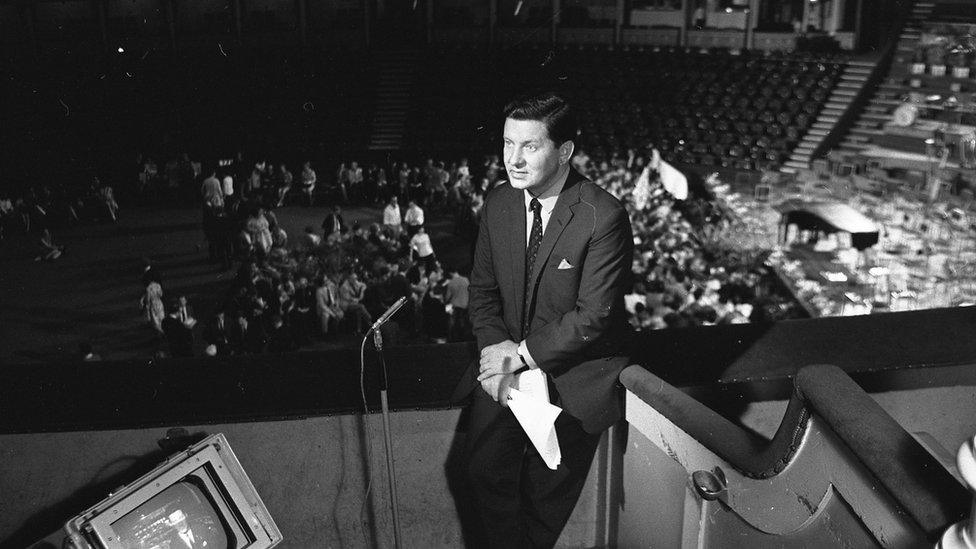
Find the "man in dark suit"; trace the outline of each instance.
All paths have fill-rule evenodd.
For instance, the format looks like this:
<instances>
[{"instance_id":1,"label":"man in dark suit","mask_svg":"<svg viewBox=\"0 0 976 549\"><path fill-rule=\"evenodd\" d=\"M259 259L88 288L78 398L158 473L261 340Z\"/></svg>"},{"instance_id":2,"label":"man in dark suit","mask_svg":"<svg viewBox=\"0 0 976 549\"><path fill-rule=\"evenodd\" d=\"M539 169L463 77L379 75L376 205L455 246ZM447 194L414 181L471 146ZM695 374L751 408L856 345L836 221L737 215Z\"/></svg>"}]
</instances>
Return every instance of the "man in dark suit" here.
<instances>
[{"instance_id":1,"label":"man in dark suit","mask_svg":"<svg viewBox=\"0 0 976 549\"><path fill-rule=\"evenodd\" d=\"M522 97L505 107L504 158L509 180L488 193L482 213L470 287L469 313L481 355L468 435L469 478L476 495L487 544L492 547L551 547L555 544L579 497L602 431L621 417L622 397L616 378L628 359L622 355L628 330L623 299L630 275L633 242L629 218L620 201L572 169L570 162L579 129L570 106L559 96L551 93ZM539 369L544 372L552 403L564 409L554 423L563 460L555 471L547 467L506 404L510 390L521 372Z\"/></svg>"},{"instance_id":2,"label":"man in dark suit","mask_svg":"<svg viewBox=\"0 0 976 549\"><path fill-rule=\"evenodd\" d=\"M181 316L182 305L179 301L173 300L168 307L168 315L161 321L161 327L166 338L169 344L171 357L188 357L193 356L193 334L191 328L188 324Z\"/></svg>"},{"instance_id":3,"label":"man in dark suit","mask_svg":"<svg viewBox=\"0 0 976 549\"><path fill-rule=\"evenodd\" d=\"M341 212L341 209L337 204L329 214L328 213L322 223L322 227L325 237L327 238L334 233L341 233L345 231L345 226Z\"/></svg>"}]
</instances>

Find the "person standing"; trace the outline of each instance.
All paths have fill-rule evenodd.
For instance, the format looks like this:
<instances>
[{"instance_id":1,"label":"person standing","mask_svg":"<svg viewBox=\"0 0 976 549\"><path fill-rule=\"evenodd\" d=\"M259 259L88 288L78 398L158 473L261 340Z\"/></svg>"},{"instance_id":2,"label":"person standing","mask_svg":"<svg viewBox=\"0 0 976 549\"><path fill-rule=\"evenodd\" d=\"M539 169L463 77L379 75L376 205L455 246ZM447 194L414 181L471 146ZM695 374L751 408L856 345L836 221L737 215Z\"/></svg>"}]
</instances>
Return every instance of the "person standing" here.
<instances>
[{"instance_id":1,"label":"person standing","mask_svg":"<svg viewBox=\"0 0 976 549\"><path fill-rule=\"evenodd\" d=\"M293 182L293 175L289 170L285 163L281 163L276 177L278 196L277 207L282 207L288 193L291 190Z\"/></svg>"},{"instance_id":2,"label":"person standing","mask_svg":"<svg viewBox=\"0 0 976 549\"><path fill-rule=\"evenodd\" d=\"M312 206L314 201L314 192L317 180L317 176L315 172L311 167L311 163L307 161L303 164L301 179L302 192L307 196L308 206Z\"/></svg>"},{"instance_id":3,"label":"person standing","mask_svg":"<svg viewBox=\"0 0 976 549\"><path fill-rule=\"evenodd\" d=\"M446 306L450 315L450 322L448 340L454 342L467 340L470 333L470 325L468 313L469 301L469 279L461 275L456 268L448 267L443 270L447 276L445 284L445 298Z\"/></svg>"},{"instance_id":4,"label":"person standing","mask_svg":"<svg viewBox=\"0 0 976 549\"><path fill-rule=\"evenodd\" d=\"M326 215L321 225L326 239L333 235L341 235L346 229L340 206L335 205L330 213Z\"/></svg>"},{"instance_id":5,"label":"person standing","mask_svg":"<svg viewBox=\"0 0 976 549\"><path fill-rule=\"evenodd\" d=\"M383 224L392 231L395 237L398 237L402 229L402 218L398 201L397 196L392 196L383 211Z\"/></svg>"},{"instance_id":6,"label":"person standing","mask_svg":"<svg viewBox=\"0 0 976 549\"><path fill-rule=\"evenodd\" d=\"M325 337L329 334L330 325L336 325L343 316L342 310L339 305L337 293L337 288L335 284L328 275L323 275L319 278L315 292L316 310L319 320L321 337Z\"/></svg>"},{"instance_id":7,"label":"person standing","mask_svg":"<svg viewBox=\"0 0 976 549\"><path fill-rule=\"evenodd\" d=\"M203 180L200 191L202 196L204 208L211 207L222 207L224 202L224 195L222 183L216 178L216 169L210 171L209 176Z\"/></svg>"},{"instance_id":8,"label":"person standing","mask_svg":"<svg viewBox=\"0 0 976 549\"><path fill-rule=\"evenodd\" d=\"M162 320L161 325L162 330L169 344L171 357L189 357L193 355L193 335L190 324L182 319L182 310L184 310L179 301L173 301L169 307L168 315Z\"/></svg>"},{"instance_id":9,"label":"person standing","mask_svg":"<svg viewBox=\"0 0 976 549\"><path fill-rule=\"evenodd\" d=\"M419 228L423 226L425 222L425 216L424 211L415 200L410 200L406 211L403 220L407 228L408 236L412 236L418 232Z\"/></svg>"},{"instance_id":10,"label":"person standing","mask_svg":"<svg viewBox=\"0 0 976 549\"><path fill-rule=\"evenodd\" d=\"M624 296L629 283L633 243L629 217L619 201L570 167L579 125L569 104L557 94L545 93L516 99L506 107L503 135L505 168L510 179L488 194L482 213L469 291L469 312L480 353L479 365L468 372L476 381L467 435L468 477L474 492L488 547L553 547L578 500L602 432L621 417L622 399L617 377L629 360L623 354L628 332ZM521 381L523 372L541 370L552 403L563 409L554 423L562 458L556 470L549 469L506 404L512 387Z\"/></svg>"},{"instance_id":11,"label":"person standing","mask_svg":"<svg viewBox=\"0 0 976 549\"><path fill-rule=\"evenodd\" d=\"M156 331L162 333L162 322L165 316L165 310L163 302L163 291L158 280L149 280L146 284L143 296L140 301L141 307L145 314L146 319Z\"/></svg>"},{"instance_id":12,"label":"person standing","mask_svg":"<svg viewBox=\"0 0 976 549\"><path fill-rule=\"evenodd\" d=\"M419 264L428 269L434 268L436 257L429 235L427 235L423 226L420 226L416 234L412 236L409 242L409 247L412 258Z\"/></svg>"}]
</instances>

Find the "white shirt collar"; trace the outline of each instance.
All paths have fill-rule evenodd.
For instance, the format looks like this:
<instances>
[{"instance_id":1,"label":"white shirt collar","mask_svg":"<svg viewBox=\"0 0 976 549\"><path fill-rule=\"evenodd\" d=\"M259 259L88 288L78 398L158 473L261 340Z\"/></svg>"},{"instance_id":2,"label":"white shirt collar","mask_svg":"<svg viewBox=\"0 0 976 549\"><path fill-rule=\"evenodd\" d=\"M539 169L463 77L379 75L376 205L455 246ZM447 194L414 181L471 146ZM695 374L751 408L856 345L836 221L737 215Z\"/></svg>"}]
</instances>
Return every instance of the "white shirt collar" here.
<instances>
[{"instance_id":1,"label":"white shirt collar","mask_svg":"<svg viewBox=\"0 0 976 549\"><path fill-rule=\"evenodd\" d=\"M553 185L543 193L537 197L533 197L528 190L523 190L525 209L530 212L530 203L533 198L537 198L541 205L543 212L547 215L551 213L558 199L560 193L564 187L568 179L569 173L568 169L565 174Z\"/></svg>"}]
</instances>

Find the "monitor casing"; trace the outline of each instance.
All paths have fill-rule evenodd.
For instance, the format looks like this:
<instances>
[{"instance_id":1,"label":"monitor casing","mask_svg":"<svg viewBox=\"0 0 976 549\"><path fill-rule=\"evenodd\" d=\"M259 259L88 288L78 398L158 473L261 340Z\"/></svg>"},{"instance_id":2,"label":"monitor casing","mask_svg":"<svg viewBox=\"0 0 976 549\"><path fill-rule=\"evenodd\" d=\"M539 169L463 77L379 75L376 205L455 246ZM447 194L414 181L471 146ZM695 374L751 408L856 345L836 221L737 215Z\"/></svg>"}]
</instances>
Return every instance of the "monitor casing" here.
<instances>
[{"instance_id":1,"label":"monitor casing","mask_svg":"<svg viewBox=\"0 0 976 549\"><path fill-rule=\"evenodd\" d=\"M66 522L64 530L76 549L124 549L123 541L113 527L115 523L161 492L189 477L201 481L216 510L235 536L241 536L243 541L234 547L241 549L269 549L279 544L283 538L275 523L223 434L218 433L208 437L184 451L172 456L149 473L109 495L106 499Z\"/></svg>"}]
</instances>

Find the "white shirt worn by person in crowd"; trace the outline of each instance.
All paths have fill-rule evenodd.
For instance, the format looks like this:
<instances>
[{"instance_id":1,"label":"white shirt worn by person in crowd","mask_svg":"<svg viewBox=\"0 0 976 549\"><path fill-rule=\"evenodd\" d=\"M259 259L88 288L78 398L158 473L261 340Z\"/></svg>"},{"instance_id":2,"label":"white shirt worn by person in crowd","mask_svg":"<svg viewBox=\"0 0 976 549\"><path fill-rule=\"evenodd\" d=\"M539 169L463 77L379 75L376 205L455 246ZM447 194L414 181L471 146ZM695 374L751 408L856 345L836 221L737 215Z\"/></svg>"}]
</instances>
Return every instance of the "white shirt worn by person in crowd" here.
<instances>
[{"instance_id":1,"label":"white shirt worn by person in crowd","mask_svg":"<svg viewBox=\"0 0 976 549\"><path fill-rule=\"evenodd\" d=\"M232 196L234 193L234 183L232 175L225 175L222 180L222 187L223 195L226 197Z\"/></svg>"},{"instance_id":2,"label":"white shirt worn by person in crowd","mask_svg":"<svg viewBox=\"0 0 976 549\"><path fill-rule=\"evenodd\" d=\"M422 259L431 256L434 252L429 235L425 231L421 230L410 239L410 248L416 252L418 258Z\"/></svg>"},{"instance_id":3,"label":"white shirt worn by person in crowd","mask_svg":"<svg viewBox=\"0 0 976 549\"><path fill-rule=\"evenodd\" d=\"M386 206L383 211L383 224L387 226L400 226L402 222L401 212L399 207L397 204L391 203Z\"/></svg>"},{"instance_id":4,"label":"white shirt worn by person in crowd","mask_svg":"<svg viewBox=\"0 0 976 549\"><path fill-rule=\"evenodd\" d=\"M469 293L468 289L469 285L469 279L456 272L445 284L445 299L447 303L453 309L468 309Z\"/></svg>"},{"instance_id":5,"label":"white shirt worn by person in crowd","mask_svg":"<svg viewBox=\"0 0 976 549\"><path fill-rule=\"evenodd\" d=\"M408 225L413 226L419 226L424 224L424 211L420 206L412 202L406 211L403 221Z\"/></svg>"},{"instance_id":6,"label":"white shirt worn by person in crowd","mask_svg":"<svg viewBox=\"0 0 976 549\"><path fill-rule=\"evenodd\" d=\"M213 174L202 182L201 188L201 192L204 204L218 206L222 204L223 200L223 192L221 183Z\"/></svg>"}]
</instances>

